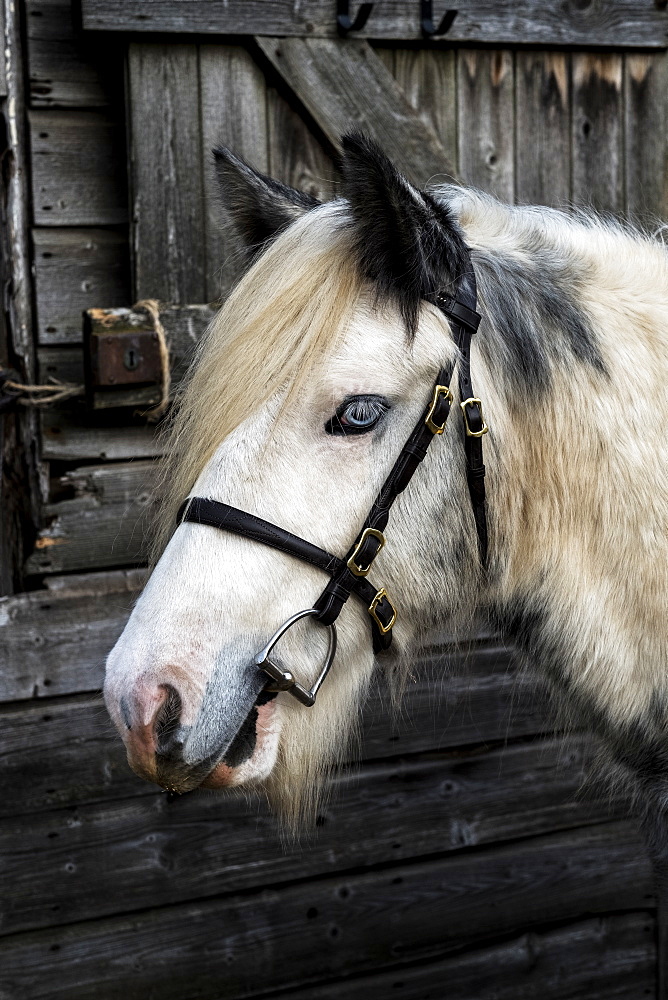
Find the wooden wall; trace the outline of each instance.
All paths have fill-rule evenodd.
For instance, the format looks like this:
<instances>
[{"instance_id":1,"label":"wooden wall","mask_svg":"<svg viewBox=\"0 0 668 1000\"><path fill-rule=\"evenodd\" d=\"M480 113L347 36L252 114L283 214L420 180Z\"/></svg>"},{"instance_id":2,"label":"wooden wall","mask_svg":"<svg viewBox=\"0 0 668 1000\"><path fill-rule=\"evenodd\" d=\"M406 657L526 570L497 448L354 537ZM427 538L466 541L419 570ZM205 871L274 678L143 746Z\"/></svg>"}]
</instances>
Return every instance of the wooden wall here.
<instances>
[{"instance_id":1,"label":"wooden wall","mask_svg":"<svg viewBox=\"0 0 668 1000\"><path fill-rule=\"evenodd\" d=\"M365 711L361 765L343 767L312 837L288 846L262 803L195 793L173 803L129 772L99 697L104 657L118 635L144 576L144 532L157 447L153 431L131 413L89 413L76 401L43 414L41 452L47 487L42 529L26 567L31 590L0 601L1 820L0 995L8 1000L146 998L338 997L470 1000L568 999L639 1000L656 993L656 919L648 861L626 804L604 795L585 779L594 748L587 734L561 735L533 677L520 671L513 650L483 631L465 649L440 642L420 655L400 718L392 717L384 687ZM271 48L237 40L132 42L96 36L76 37L68 0L25 0L37 344L41 375L81 380L81 309L125 305L144 295L182 303L213 301L228 289L235 273L217 224L208 149L221 140L286 182L325 197L335 185L331 138L271 68ZM384 48L375 51L464 179L509 201L588 206L648 216L666 214L665 57L661 54ZM130 111L124 111L124 60Z\"/></svg>"}]
</instances>

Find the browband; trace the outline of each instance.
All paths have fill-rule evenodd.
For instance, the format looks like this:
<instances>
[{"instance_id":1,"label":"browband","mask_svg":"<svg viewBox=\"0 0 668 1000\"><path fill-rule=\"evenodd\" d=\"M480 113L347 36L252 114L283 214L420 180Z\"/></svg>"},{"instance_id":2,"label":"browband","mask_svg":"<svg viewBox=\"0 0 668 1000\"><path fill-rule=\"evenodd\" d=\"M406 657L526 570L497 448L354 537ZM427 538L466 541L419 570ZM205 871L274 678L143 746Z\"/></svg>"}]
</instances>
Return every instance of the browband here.
<instances>
[{"instance_id":1,"label":"browband","mask_svg":"<svg viewBox=\"0 0 668 1000\"><path fill-rule=\"evenodd\" d=\"M475 274L470 260L456 297L437 295L427 299L449 318L460 356L439 371L430 401L394 464L353 544L342 559L283 529L254 515L221 502L199 497L188 497L178 512L177 523L188 522L212 526L253 540L298 558L329 574L331 579L314 605L318 620L324 625L332 625L353 592L364 602L371 619L373 646L375 653L389 648L397 613L384 588L377 590L366 578L376 557L385 544L384 533L392 504L409 483L435 436L443 433L454 400L450 385L457 362L460 405L462 411L467 481L476 527L481 565L486 569L488 544L486 513L482 437L487 431L480 399L474 395L470 370L470 344L482 317L476 312L477 299Z\"/></svg>"}]
</instances>

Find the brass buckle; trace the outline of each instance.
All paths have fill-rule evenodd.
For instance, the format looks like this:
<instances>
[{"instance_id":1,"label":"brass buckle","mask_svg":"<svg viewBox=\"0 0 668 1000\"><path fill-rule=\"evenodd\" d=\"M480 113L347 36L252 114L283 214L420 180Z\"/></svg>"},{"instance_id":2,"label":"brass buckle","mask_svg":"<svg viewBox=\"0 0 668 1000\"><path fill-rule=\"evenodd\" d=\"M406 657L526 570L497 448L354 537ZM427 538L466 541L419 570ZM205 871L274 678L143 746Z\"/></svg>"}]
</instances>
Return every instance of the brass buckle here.
<instances>
[{"instance_id":1,"label":"brass buckle","mask_svg":"<svg viewBox=\"0 0 668 1000\"><path fill-rule=\"evenodd\" d=\"M488 432L488 427L484 420L482 405L482 403L480 399L476 397L471 397L460 403L460 406L464 417L465 431L467 436L472 437L479 438ZM469 425L466 407L473 404L477 405L479 407L481 419L483 424L482 429L478 431L472 431Z\"/></svg>"},{"instance_id":2,"label":"brass buckle","mask_svg":"<svg viewBox=\"0 0 668 1000\"><path fill-rule=\"evenodd\" d=\"M425 424L432 433L437 434L443 434L446 424L447 418L443 421L442 425L435 424L432 419L435 410L441 396L448 400L452 406L453 400L453 394L448 386L436 385L434 389L432 400L429 409L425 418Z\"/></svg>"},{"instance_id":3,"label":"brass buckle","mask_svg":"<svg viewBox=\"0 0 668 1000\"><path fill-rule=\"evenodd\" d=\"M388 595L385 589L383 588L377 592L368 609L368 612L375 622L380 630L381 634L386 634L392 629L397 619L397 612ZM388 625L384 625L376 613L376 609L378 605L383 598L387 599L393 612L391 620Z\"/></svg>"},{"instance_id":4,"label":"brass buckle","mask_svg":"<svg viewBox=\"0 0 668 1000\"><path fill-rule=\"evenodd\" d=\"M384 546L386 541L382 532L376 529L370 528L365 528L351 555L346 564L348 569L357 577L366 577L370 570L373 562ZM360 567L355 560L365 541L369 537L375 537L380 543L379 547L367 567Z\"/></svg>"}]
</instances>

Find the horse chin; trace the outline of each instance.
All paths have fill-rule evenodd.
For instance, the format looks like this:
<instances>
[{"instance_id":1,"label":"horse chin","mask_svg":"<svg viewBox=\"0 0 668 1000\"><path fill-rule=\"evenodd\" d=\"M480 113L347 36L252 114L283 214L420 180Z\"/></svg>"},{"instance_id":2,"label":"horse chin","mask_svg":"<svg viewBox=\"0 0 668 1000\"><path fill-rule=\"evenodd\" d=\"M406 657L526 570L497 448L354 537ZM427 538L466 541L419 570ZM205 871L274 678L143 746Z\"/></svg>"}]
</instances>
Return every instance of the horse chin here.
<instances>
[{"instance_id":1,"label":"horse chin","mask_svg":"<svg viewBox=\"0 0 668 1000\"><path fill-rule=\"evenodd\" d=\"M200 788L217 790L241 786L257 785L268 777L273 767L274 760L267 761L255 758L261 756L257 754L242 765L235 767L222 763L218 764L201 784Z\"/></svg>"},{"instance_id":2,"label":"horse chin","mask_svg":"<svg viewBox=\"0 0 668 1000\"><path fill-rule=\"evenodd\" d=\"M255 705L249 716L223 757L209 773L200 784L200 788L232 788L242 785L255 785L269 777L276 761L281 727L279 723L276 703L273 699L267 703Z\"/></svg>"},{"instance_id":3,"label":"horse chin","mask_svg":"<svg viewBox=\"0 0 668 1000\"><path fill-rule=\"evenodd\" d=\"M254 723L254 738L249 745L247 741L238 741L242 744L235 747L236 740L222 761L218 763L201 783L200 787L208 789L217 789L258 784L267 778L275 765L278 753L280 729L277 718L276 704L273 700L266 704L256 705L250 717L256 716ZM245 755L244 742L248 748Z\"/></svg>"}]
</instances>

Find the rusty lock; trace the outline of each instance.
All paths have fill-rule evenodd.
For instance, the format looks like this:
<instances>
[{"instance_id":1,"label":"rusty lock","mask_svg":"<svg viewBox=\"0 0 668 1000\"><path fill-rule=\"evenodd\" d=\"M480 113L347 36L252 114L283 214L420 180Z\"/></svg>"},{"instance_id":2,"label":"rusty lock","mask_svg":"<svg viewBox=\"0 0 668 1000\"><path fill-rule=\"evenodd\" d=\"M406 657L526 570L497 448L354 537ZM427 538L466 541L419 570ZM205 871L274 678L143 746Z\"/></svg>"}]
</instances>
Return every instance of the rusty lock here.
<instances>
[{"instance_id":1,"label":"rusty lock","mask_svg":"<svg viewBox=\"0 0 668 1000\"><path fill-rule=\"evenodd\" d=\"M144 383L159 383L161 378L161 360L158 336L154 331L143 331L139 330L103 335L92 338L93 348L91 355L93 383L96 388Z\"/></svg>"}]
</instances>

